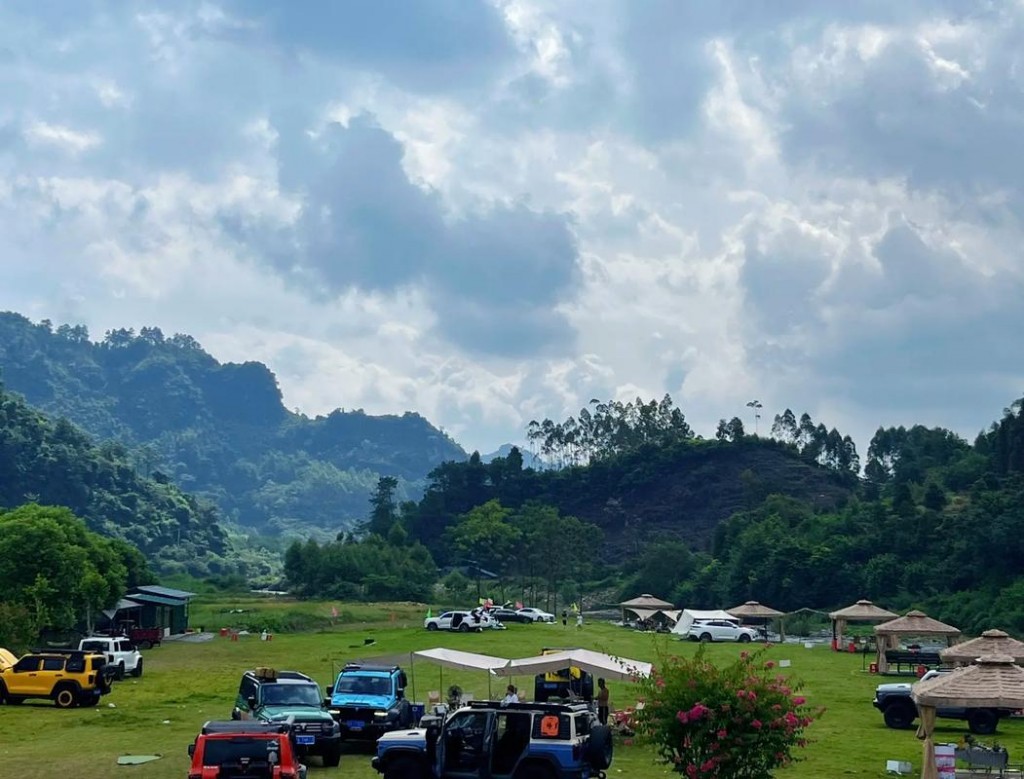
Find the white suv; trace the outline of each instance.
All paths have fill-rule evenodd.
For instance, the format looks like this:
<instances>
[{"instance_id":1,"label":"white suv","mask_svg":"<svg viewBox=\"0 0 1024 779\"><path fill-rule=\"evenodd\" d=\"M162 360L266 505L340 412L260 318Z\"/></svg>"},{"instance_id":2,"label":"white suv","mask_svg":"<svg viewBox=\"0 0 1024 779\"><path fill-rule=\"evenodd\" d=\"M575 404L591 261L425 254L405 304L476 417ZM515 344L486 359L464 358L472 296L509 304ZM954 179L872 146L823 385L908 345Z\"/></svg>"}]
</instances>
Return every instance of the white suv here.
<instances>
[{"instance_id":1,"label":"white suv","mask_svg":"<svg viewBox=\"0 0 1024 779\"><path fill-rule=\"evenodd\" d=\"M735 641L746 643L758 638L757 630L747 627L743 627L727 620L708 620L693 624L686 635L693 640L704 641Z\"/></svg>"},{"instance_id":2,"label":"white suv","mask_svg":"<svg viewBox=\"0 0 1024 779\"><path fill-rule=\"evenodd\" d=\"M476 631L494 627L496 623L485 611L481 610L475 614L469 611L450 611L444 612L437 616L425 619L424 626L427 630L433 631L438 630L447 630L463 632Z\"/></svg>"},{"instance_id":3,"label":"white suv","mask_svg":"<svg viewBox=\"0 0 1024 779\"><path fill-rule=\"evenodd\" d=\"M81 640L78 649L105 655L107 664L116 669L116 679L123 679L126 673L130 673L133 677L141 677L143 673L143 659L141 654L128 638L118 637L92 636Z\"/></svg>"}]
</instances>

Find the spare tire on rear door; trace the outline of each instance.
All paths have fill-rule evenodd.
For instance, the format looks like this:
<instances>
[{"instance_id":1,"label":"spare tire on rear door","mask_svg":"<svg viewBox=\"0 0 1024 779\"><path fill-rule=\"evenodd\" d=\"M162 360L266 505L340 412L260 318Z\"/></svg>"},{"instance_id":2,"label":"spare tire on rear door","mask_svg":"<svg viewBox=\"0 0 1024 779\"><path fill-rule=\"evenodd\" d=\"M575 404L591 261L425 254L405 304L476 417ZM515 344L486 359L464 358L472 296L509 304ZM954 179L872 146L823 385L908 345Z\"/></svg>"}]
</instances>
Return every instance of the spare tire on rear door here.
<instances>
[{"instance_id":1,"label":"spare tire on rear door","mask_svg":"<svg viewBox=\"0 0 1024 779\"><path fill-rule=\"evenodd\" d=\"M585 760L596 770L605 770L611 766L613 755L612 729L604 725L597 725L591 729L585 752Z\"/></svg>"}]
</instances>

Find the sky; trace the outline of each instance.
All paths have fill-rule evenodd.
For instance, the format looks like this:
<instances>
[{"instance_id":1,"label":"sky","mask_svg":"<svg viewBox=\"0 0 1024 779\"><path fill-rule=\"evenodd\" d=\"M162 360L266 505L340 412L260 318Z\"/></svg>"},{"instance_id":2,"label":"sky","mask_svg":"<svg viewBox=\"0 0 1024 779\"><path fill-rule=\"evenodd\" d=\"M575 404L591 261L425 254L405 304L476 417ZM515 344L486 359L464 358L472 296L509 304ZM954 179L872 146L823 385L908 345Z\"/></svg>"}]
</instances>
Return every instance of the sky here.
<instances>
[{"instance_id":1,"label":"sky","mask_svg":"<svg viewBox=\"0 0 1024 779\"><path fill-rule=\"evenodd\" d=\"M376 414L418 411L472 451L523 439L530 419L563 419L594 399L673 398L698 433L712 437L718 419L739 416L752 428L749 400L762 402L761 434L785 407L853 436L862 455L878 425L938 424L971 439L1024 392L1024 225L1024 2L721 0L716 2L564 0L234 0L172 3L15 0L0 5L0 308L59 323L86 324L95 339L111 328L152 326L192 335L220 361L262 360L276 373L287 406L314 416L339 407Z\"/></svg>"}]
</instances>

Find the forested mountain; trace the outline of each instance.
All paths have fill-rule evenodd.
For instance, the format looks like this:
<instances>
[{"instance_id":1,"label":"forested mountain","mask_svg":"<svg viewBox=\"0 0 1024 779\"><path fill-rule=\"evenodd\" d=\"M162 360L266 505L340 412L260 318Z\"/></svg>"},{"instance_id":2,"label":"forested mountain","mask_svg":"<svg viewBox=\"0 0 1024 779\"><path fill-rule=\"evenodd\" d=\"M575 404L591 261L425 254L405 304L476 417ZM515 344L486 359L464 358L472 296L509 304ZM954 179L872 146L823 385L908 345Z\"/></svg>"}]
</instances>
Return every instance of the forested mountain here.
<instances>
[{"instance_id":1,"label":"forested mountain","mask_svg":"<svg viewBox=\"0 0 1024 779\"><path fill-rule=\"evenodd\" d=\"M224 559L229 550L226 536L218 524L215 509L182 492L158 473L148 478L139 475L124 447L111 441L98 445L65 419L52 421L0 386L0 512L30 503L65 507L83 520L89 530L134 544L159 570L183 570L202 575L231 571L232 561ZM21 550L28 560L38 549ZM15 564L12 557L5 564Z\"/></svg>"},{"instance_id":2,"label":"forested mountain","mask_svg":"<svg viewBox=\"0 0 1024 779\"><path fill-rule=\"evenodd\" d=\"M285 409L274 375L261 363L221 364L188 335L165 336L158 328L111 331L94 343L83 326L35 324L17 313L0 313L0 376L8 389L22 394L31 405L54 417L65 417L98 439L122 442L141 474L160 476L217 505L229 521L270 534L321 528L325 537L352 528L365 517L367 501L380 475L396 477L399 498L419 497L425 473L444 461L465 459L465 451L418 414L372 417L360 411L338 411L312 419Z\"/></svg>"}]
</instances>

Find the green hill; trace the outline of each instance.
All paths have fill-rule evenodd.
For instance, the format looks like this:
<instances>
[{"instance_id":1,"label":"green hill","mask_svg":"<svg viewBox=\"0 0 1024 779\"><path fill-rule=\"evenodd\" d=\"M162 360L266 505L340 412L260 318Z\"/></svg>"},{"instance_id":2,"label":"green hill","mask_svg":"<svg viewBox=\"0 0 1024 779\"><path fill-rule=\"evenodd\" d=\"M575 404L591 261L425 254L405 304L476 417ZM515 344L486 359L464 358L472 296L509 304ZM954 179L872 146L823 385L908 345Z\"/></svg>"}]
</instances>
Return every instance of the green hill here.
<instances>
[{"instance_id":1,"label":"green hill","mask_svg":"<svg viewBox=\"0 0 1024 779\"><path fill-rule=\"evenodd\" d=\"M99 445L65 419L52 421L0 386L0 509L13 509L28 503L67 507L85 522L88 529L110 537L124 539L139 548L158 570L183 571L201 575L232 572L235 562L215 510L178 489L159 474L150 479L139 475L123 446L110 442Z\"/></svg>"},{"instance_id":2,"label":"green hill","mask_svg":"<svg viewBox=\"0 0 1024 779\"><path fill-rule=\"evenodd\" d=\"M109 331L101 342L93 342L84 326L34 324L16 313L0 313L0 375L8 389L22 394L29 404L54 417L65 417L98 439L121 442L142 475L160 474L190 492L215 503L229 521L262 533L331 536L364 520L370 494L382 474L398 479L397 498L418 498L425 474L443 461L465 459L465 451L418 414L373 417L355 409L312 418L286 410L274 374L261 363L221 364L188 335L166 336L157 328Z\"/></svg>"}]
</instances>

